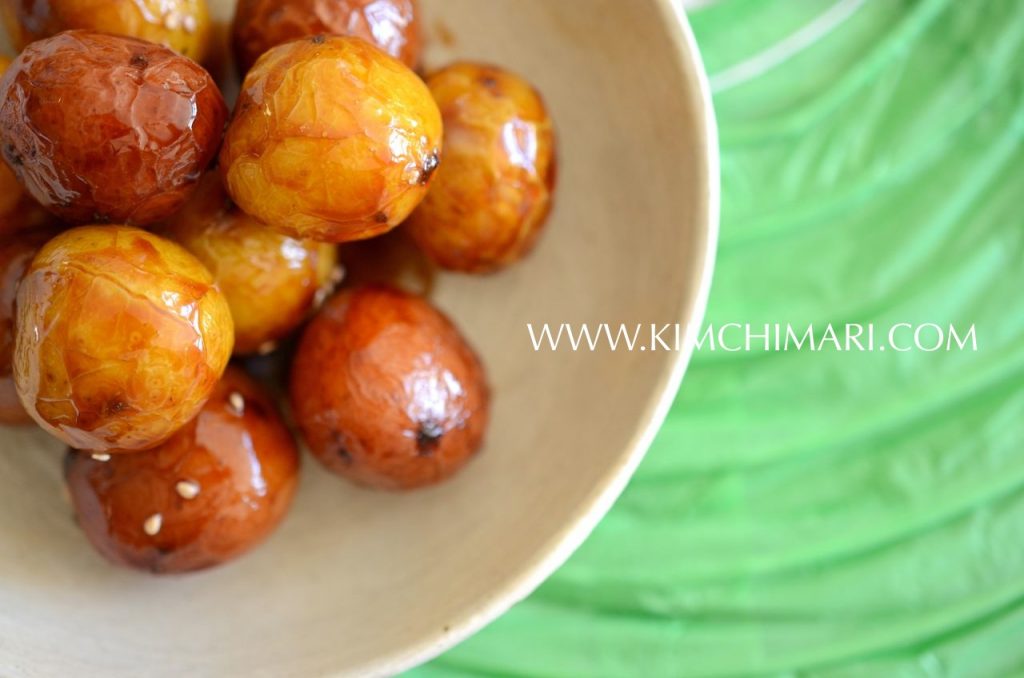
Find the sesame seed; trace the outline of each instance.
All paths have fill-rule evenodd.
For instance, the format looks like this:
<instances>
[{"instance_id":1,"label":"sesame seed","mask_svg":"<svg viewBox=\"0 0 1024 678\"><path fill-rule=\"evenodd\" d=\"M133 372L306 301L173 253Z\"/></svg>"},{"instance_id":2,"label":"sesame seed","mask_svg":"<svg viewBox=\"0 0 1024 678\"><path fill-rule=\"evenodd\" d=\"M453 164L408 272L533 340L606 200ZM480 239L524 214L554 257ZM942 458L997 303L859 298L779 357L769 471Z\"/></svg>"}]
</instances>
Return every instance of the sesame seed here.
<instances>
[{"instance_id":1,"label":"sesame seed","mask_svg":"<svg viewBox=\"0 0 1024 678\"><path fill-rule=\"evenodd\" d=\"M236 416L241 416L245 410L245 401L243 396L238 392L232 392L229 397L229 404L232 411Z\"/></svg>"},{"instance_id":2,"label":"sesame seed","mask_svg":"<svg viewBox=\"0 0 1024 678\"><path fill-rule=\"evenodd\" d=\"M92 453L91 458L99 462L106 462L110 460L111 456L106 453Z\"/></svg>"},{"instance_id":3,"label":"sesame seed","mask_svg":"<svg viewBox=\"0 0 1024 678\"><path fill-rule=\"evenodd\" d=\"M345 268L339 265L334 267L331 272L329 280L333 285L337 285L341 283L345 276Z\"/></svg>"},{"instance_id":4,"label":"sesame seed","mask_svg":"<svg viewBox=\"0 0 1024 678\"><path fill-rule=\"evenodd\" d=\"M178 482L175 487L178 495L187 500L194 499L200 492L200 485L193 481L184 480Z\"/></svg>"},{"instance_id":5,"label":"sesame seed","mask_svg":"<svg viewBox=\"0 0 1024 678\"><path fill-rule=\"evenodd\" d=\"M278 344L274 341L266 341L259 346L257 350L258 354L262 356L268 355L276 350Z\"/></svg>"},{"instance_id":6,"label":"sesame seed","mask_svg":"<svg viewBox=\"0 0 1024 678\"><path fill-rule=\"evenodd\" d=\"M147 518L143 525L144 532L150 536L154 536L158 534L162 527L162 516L160 513L156 513Z\"/></svg>"}]
</instances>

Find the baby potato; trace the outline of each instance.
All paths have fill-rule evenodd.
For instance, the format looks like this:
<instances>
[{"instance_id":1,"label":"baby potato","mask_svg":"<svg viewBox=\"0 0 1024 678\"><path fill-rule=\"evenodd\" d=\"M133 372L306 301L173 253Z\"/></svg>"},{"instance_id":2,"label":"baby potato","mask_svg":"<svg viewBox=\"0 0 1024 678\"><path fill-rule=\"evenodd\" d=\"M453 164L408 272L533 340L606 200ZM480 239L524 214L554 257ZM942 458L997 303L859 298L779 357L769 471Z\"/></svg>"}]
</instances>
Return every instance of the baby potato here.
<instances>
[{"instance_id":1,"label":"baby potato","mask_svg":"<svg viewBox=\"0 0 1024 678\"><path fill-rule=\"evenodd\" d=\"M385 489L414 488L438 482L454 474L480 448L488 420L489 392L481 361L452 323L422 298L386 287L366 287L342 292L328 302L306 329L297 350L290 381L292 412L312 454L329 469L360 484Z\"/></svg>"},{"instance_id":2,"label":"baby potato","mask_svg":"<svg viewBox=\"0 0 1024 678\"><path fill-rule=\"evenodd\" d=\"M3 0L3 19L15 50L22 50L31 42L71 29L83 29L138 38L169 47L197 61L203 61L209 48L211 21L206 0Z\"/></svg>"},{"instance_id":3,"label":"baby potato","mask_svg":"<svg viewBox=\"0 0 1024 678\"><path fill-rule=\"evenodd\" d=\"M428 85L441 110L445 126L444 159L427 196L410 218L407 225L417 243L434 261L445 268L467 272L489 272L521 259L533 247L549 214L555 180L555 143L552 124L539 93L521 78L497 67L458 62L428 77Z\"/></svg>"},{"instance_id":4,"label":"baby potato","mask_svg":"<svg viewBox=\"0 0 1024 678\"><path fill-rule=\"evenodd\" d=\"M414 0L238 0L232 28L232 39L235 58L242 73L247 72L261 55L273 47L296 39L323 34L347 35L361 38L373 44L414 69L418 66L421 46L418 2Z\"/></svg>"},{"instance_id":5,"label":"baby potato","mask_svg":"<svg viewBox=\"0 0 1024 678\"><path fill-rule=\"evenodd\" d=\"M134 39L84 31L69 31L31 44L17 57L0 83L0 139L3 155L21 183L39 203L64 220L72 223L119 222L148 225L172 214L188 199L201 175L216 154L228 109L209 74L194 62L164 47Z\"/></svg>"},{"instance_id":6,"label":"baby potato","mask_svg":"<svg viewBox=\"0 0 1024 678\"><path fill-rule=\"evenodd\" d=\"M232 352L233 328L229 308L207 269L181 246L144 231L123 226L89 226L66 231L46 244L31 263L18 289L13 372L19 396L26 410L43 428L72 447L103 452L126 452L148 449L169 438L198 412L220 378Z\"/></svg>"},{"instance_id":7,"label":"baby potato","mask_svg":"<svg viewBox=\"0 0 1024 678\"><path fill-rule=\"evenodd\" d=\"M157 573L174 573L198 570L223 563L253 548L274 530L288 510L298 482L299 457L296 445L275 407L263 390L241 371L230 367L197 417L160 446L144 454L111 455L69 451L65 464L65 477L77 520L95 549L112 562Z\"/></svg>"},{"instance_id":8,"label":"baby potato","mask_svg":"<svg viewBox=\"0 0 1024 678\"><path fill-rule=\"evenodd\" d=\"M15 387L12 372L12 360L14 344L14 331L16 296L18 287L30 262L38 250L46 241L50 234L42 231L33 231L0 240L0 424L12 425L29 424L33 422L19 401Z\"/></svg>"},{"instance_id":9,"label":"baby potato","mask_svg":"<svg viewBox=\"0 0 1024 678\"><path fill-rule=\"evenodd\" d=\"M340 276L334 244L298 240L274 231L231 205L216 173L211 173L204 180L195 200L168 223L167 233L170 238L183 245L209 269L230 307L235 327L235 354L267 352L300 325L313 308L328 295Z\"/></svg>"},{"instance_id":10,"label":"baby potato","mask_svg":"<svg viewBox=\"0 0 1024 678\"><path fill-rule=\"evenodd\" d=\"M277 46L265 54L247 74L220 156L220 168L231 198L247 213L292 237L337 242L368 238L386 231L401 223L423 197L438 163L442 137L441 116L424 83L405 65L358 38L318 36Z\"/></svg>"}]
</instances>

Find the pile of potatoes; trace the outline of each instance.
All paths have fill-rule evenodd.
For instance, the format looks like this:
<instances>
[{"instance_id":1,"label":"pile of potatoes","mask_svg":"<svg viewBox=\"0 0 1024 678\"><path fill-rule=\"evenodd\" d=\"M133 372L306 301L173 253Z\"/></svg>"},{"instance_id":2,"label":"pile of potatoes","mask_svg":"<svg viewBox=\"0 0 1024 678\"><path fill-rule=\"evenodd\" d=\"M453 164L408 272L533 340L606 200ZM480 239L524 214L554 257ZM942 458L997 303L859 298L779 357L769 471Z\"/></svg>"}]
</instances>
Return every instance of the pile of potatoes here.
<instances>
[{"instance_id":1,"label":"pile of potatoes","mask_svg":"<svg viewBox=\"0 0 1024 678\"><path fill-rule=\"evenodd\" d=\"M17 57L0 65L0 318L0 424L35 424L69 446L64 472L78 522L95 548L113 562L155 572L183 572L219 564L252 548L279 524L296 490L300 457L292 427L325 468L366 487L406 490L442 481L463 466L482 446L491 398L483 365L455 325L423 297L390 285L350 284L339 262L338 246L402 228L437 267L468 273L491 273L520 260L533 248L551 209L556 146L551 121L539 93L523 79L496 66L461 62L419 77L422 13L415 0L240 0L231 29L233 54L243 81L232 112L205 66L217 58L206 0L0 0ZM286 401L294 427L287 425L277 403L235 358L276 353L290 359Z\"/></svg>"}]
</instances>

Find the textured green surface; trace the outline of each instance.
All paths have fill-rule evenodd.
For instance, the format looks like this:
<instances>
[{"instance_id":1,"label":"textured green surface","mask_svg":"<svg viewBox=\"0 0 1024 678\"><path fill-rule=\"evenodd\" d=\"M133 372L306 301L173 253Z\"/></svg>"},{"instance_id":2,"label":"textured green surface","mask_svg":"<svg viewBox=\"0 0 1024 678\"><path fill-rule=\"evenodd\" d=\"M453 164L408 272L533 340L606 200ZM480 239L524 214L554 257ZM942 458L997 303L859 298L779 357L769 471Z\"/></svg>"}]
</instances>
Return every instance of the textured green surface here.
<instances>
[{"instance_id":1,"label":"textured green surface","mask_svg":"<svg viewBox=\"0 0 1024 678\"><path fill-rule=\"evenodd\" d=\"M579 552L531 597L471 640L416 673L420 676L724 676L754 674L836 676L1005 676L1024 672L1024 179L1024 3L1014 0L878 0L866 2L821 39L753 79L716 93L722 147L723 217L720 256L708 315L711 322L935 322L977 326L978 353L698 353L662 433L623 497ZM710 73L719 74L776 45L833 5L827 0L727 0L690 15Z\"/></svg>"}]
</instances>

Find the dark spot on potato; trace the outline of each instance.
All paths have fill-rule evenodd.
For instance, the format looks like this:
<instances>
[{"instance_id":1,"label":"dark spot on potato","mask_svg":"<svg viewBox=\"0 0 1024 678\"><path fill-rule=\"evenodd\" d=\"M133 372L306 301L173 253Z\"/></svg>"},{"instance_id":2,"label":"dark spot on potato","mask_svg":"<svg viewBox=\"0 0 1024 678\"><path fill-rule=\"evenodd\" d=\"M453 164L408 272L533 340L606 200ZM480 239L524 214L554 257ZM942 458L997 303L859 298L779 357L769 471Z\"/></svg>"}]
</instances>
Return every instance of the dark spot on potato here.
<instances>
[{"instance_id":1,"label":"dark spot on potato","mask_svg":"<svg viewBox=\"0 0 1024 678\"><path fill-rule=\"evenodd\" d=\"M442 427L435 422L429 420L420 423L416 437L416 441L418 453L422 456L431 456L439 444L444 433Z\"/></svg>"},{"instance_id":2,"label":"dark spot on potato","mask_svg":"<svg viewBox=\"0 0 1024 678\"><path fill-rule=\"evenodd\" d=\"M388 215L383 211L379 211L374 216L374 220L378 223L386 223L388 220Z\"/></svg>"},{"instance_id":3,"label":"dark spot on potato","mask_svg":"<svg viewBox=\"0 0 1024 678\"><path fill-rule=\"evenodd\" d=\"M480 83L486 88L490 90L495 90L498 84L497 79L490 75L485 75L480 78Z\"/></svg>"},{"instance_id":4,"label":"dark spot on potato","mask_svg":"<svg viewBox=\"0 0 1024 678\"><path fill-rule=\"evenodd\" d=\"M135 68L140 69L145 69L148 65L148 60L146 56L142 54L134 54L130 60L130 65Z\"/></svg>"},{"instance_id":5,"label":"dark spot on potato","mask_svg":"<svg viewBox=\"0 0 1024 678\"><path fill-rule=\"evenodd\" d=\"M16 166L23 166L23 159L20 154L18 154L16 149L11 143L4 146L4 153L5 157L10 164Z\"/></svg>"},{"instance_id":6,"label":"dark spot on potato","mask_svg":"<svg viewBox=\"0 0 1024 678\"><path fill-rule=\"evenodd\" d=\"M310 37L310 41L314 44L324 44L326 37L322 34Z\"/></svg>"},{"instance_id":7,"label":"dark spot on potato","mask_svg":"<svg viewBox=\"0 0 1024 678\"><path fill-rule=\"evenodd\" d=\"M116 398L105 403L103 407L103 416L109 416L117 414L128 408L128 406L122 399Z\"/></svg>"},{"instance_id":8,"label":"dark spot on potato","mask_svg":"<svg viewBox=\"0 0 1024 678\"><path fill-rule=\"evenodd\" d=\"M439 155L436 150L425 159L418 182L421 186L427 185L439 165Z\"/></svg>"},{"instance_id":9,"label":"dark spot on potato","mask_svg":"<svg viewBox=\"0 0 1024 678\"><path fill-rule=\"evenodd\" d=\"M350 464L354 461L351 454L344 445L342 434L337 431L332 431L331 436L335 454L345 463Z\"/></svg>"}]
</instances>

